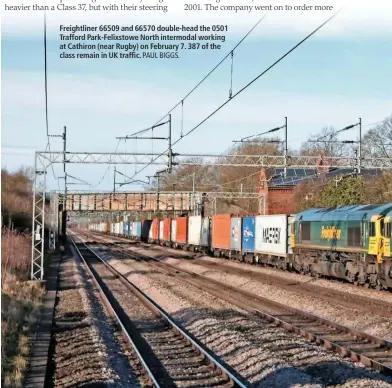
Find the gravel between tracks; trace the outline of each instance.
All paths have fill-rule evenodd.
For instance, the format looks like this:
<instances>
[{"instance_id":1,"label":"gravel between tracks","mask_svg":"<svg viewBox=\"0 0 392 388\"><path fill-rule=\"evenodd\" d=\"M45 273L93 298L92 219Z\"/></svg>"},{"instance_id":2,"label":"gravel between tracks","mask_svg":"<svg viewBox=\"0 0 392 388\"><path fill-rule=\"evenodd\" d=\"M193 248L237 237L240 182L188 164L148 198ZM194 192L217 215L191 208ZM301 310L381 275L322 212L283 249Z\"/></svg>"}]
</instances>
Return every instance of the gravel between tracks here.
<instances>
[{"instance_id":1,"label":"gravel between tracks","mask_svg":"<svg viewBox=\"0 0 392 388\"><path fill-rule=\"evenodd\" d=\"M392 319L381 317L375 314L364 314L359 305L357 309L346 308L336 303L323 300L314 296L302 295L300 293L293 293L272 285L268 285L256 280L250 279L244 276L228 274L215 270L208 269L195 265L188 261L173 259L168 259L164 261L180 268L198 273L209 278L214 279L237 288L242 289L286 305L301 309L350 327L354 327L368 333L388 340L392 340Z\"/></svg>"},{"instance_id":2,"label":"gravel between tracks","mask_svg":"<svg viewBox=\"0 0 392 388\"><path fill-rule=\"evenodd\" d=\"M98 252L140 288L174 317L188 330L245 378L252 382L252 386L269 387L392 387L392 380L347 361L298 337L248 314L236 307L172 278L158 273L147 264L135 262L133 260L115 259L105 248Z\"/></svg>"},{"instance_id":3,"label":"gravel between tracks","mask_svg":"<svg viewBox=\"0 0 392 388\"><path fill-rule=\"evenodd\" d=\"M60 262L59 282L54 320L53 387L97 386L118 387L140 387L125 355L126 351L115 339L117 334L96 295L92 285L89 281L79 259L69 255Z\"/></svg>"},{"instance_id":4,"label":"gravel between tracks","mask_svg":"<svg viewBox=\"0 0 392 388\"><path fill-rule=\"evenodd\" d=\"M307 295L301 295L300 290L298 293L285 290L273 285L266 284L261 281L238 274L239 275L230 274L222 272L217 269L209 269L193 264L199 261L213 262L218 264L224 262L224 264L234 268L245 268L255 273L259 272L264 274L269 272L274 276L280 276L296 281L305 282L307 277L296 274L280 271L276 271L263 267L259 267L252 265L247 265L229 260L219 259L204 257L192 260L186 259L179 259L170 257L171 250L167 250L166 254L167 258L163 259L164 262L174 265L181 269L188 270L235 287L275 301L284 304L321 316L344 325L356 328L370 334L392 341L392 319L368 313L364 314L359 303L358 309L344 307L338 303L335 303L318 298L316 292L314 297ZM371 292L374 290L366 290L356 287L363 292L359 294L369 298L380 294L387 303L392 303L392 297L385 292ZM323 287L330 286L331 289L335 289L340 286L342 289L347 290L351 293L353 287L323 280ZM165 249L153 249L145 248L144 252L154 257L161 257L165 253ZM133 250L138 251L142 248L135 248ZM312 278L306 280L312 282ZM320 281L317 285L321 286Z\"/></svg>"}]
</instances>

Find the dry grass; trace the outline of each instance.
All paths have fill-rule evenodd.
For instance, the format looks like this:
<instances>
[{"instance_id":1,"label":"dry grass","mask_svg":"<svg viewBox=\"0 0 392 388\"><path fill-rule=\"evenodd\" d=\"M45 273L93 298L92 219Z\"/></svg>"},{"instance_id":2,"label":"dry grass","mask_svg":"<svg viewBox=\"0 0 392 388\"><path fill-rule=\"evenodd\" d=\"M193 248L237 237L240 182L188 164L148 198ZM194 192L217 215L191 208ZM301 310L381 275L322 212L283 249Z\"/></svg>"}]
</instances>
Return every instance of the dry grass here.
<instances>
[{"instance_id":1,"label":"dry grass","mask_svg":"<svg viewBox=\"0 0 392 388\"><path fill-rule=\"evenodd\" d=\"M27 235L5 228L2 228L1 239L2 237L1 249L2 279L2 288L7 282L7 277L14 276L20 280L27 280L30 274L31 246L31 237Z\"/></svg>"},{"instance_id":2,"label":"dry grass","mask_svg":"<svg viewBox=\"0 0 392 388\"><path fill-rule=\"evenodd\" d=\"M1 169L1 199L2 221L5 225L9 225L12 223L16 228L27 229L31 228L32 202L32 171L22 167L20 170L14 173L10 173L5 169Z\"/></svg>"},{"instance_id":3,"label":"dry grass","mask_svg":"<svg viewBox=\"0 0 392 388\"><path fill-rule=\"evenodd\" d=\"M2 342L1 371L3 387L22 387L23 374L27 365L30 347L29 338L35 327L39 311L40 302L44 291L41 285L27 280L30 274L31 237L3 228L2 231L2 281L1 285L2 291L2 320L1 324Z\"/></svg>"}]
</instances>

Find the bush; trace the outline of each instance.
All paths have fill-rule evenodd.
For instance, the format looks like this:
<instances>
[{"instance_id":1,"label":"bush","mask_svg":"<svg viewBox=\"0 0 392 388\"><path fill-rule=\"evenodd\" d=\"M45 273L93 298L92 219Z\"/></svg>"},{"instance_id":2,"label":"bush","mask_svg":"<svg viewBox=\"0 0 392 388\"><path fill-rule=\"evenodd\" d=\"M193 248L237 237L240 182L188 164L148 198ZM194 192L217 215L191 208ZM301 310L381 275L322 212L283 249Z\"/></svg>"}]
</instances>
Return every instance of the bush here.
<instances>
[{"instance_id":1,"label":"bush","mask_svg":"<svg viewBox=\"0 0 392 388\"><path fill-rule=\"evenodd\" d=\"M30 272L31 248L31 237L10 229L3 227L1 235L2 237L1 251L2 257L1 256L2 274L2 289L9 277L14 277L20 280L25 280L29 279Z\"/></svg>"}]
</instances>

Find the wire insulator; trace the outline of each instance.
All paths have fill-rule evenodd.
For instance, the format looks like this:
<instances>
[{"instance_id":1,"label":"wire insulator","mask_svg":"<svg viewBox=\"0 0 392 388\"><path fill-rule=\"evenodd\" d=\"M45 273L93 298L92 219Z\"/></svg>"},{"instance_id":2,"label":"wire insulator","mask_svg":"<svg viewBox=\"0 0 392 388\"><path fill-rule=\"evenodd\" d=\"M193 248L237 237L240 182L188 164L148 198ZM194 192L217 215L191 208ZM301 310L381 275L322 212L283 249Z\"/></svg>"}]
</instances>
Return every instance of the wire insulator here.
<instances>
[{"instance_id":1,"label":"wire insulator","mask_svg":"<svg viewBox=\"0 0 392 388\"><path fill-rule=\"evenodd\" d=\"M230 83L229 98L230 99L232 98L232 94L233 78L233 73L234 57L234 49L231 53L231 79Z\"/></svg>"},{"instance_id":2,"label":"wire insulator","mask_svg":"<svg viewBox=\"0 0 392 388\"><path fill-rule=\"evenodd\" d=\"M181 121L181 131L180 136L182 139L183 135L183 130L184 114L184 101L183 99L181 103L182 105Z\"/></svg>"}]
</instances>

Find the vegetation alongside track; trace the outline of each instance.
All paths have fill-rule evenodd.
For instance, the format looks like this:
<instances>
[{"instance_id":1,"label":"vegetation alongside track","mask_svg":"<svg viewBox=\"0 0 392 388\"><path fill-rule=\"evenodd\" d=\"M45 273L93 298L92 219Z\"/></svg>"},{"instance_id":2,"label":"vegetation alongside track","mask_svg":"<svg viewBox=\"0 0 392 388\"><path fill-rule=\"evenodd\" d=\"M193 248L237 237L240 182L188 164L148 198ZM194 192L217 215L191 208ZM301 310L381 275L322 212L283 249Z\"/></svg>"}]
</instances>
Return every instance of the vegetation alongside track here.
<instances>
[{"instance_id":1,"label":"vegetation alongside track","mask_svg":"<svg viewBox=\"0 0 392 388\"><path fill-rule=\"evenodd\" d=\"M1 371L3 387L21 387L23 382L23 374L28 362L30 347L30 337L35 330L41 300L44 290L41 284L30 282L31 236L27 231L31 226L31 208L32 204L31 177L29 170L23 169L13 174L2 169L2 201L1 262L2 269L1 278L1 292L2 300L1 307L2 319L1 324L2 342Z\"/></svg>"}]
</instances>

